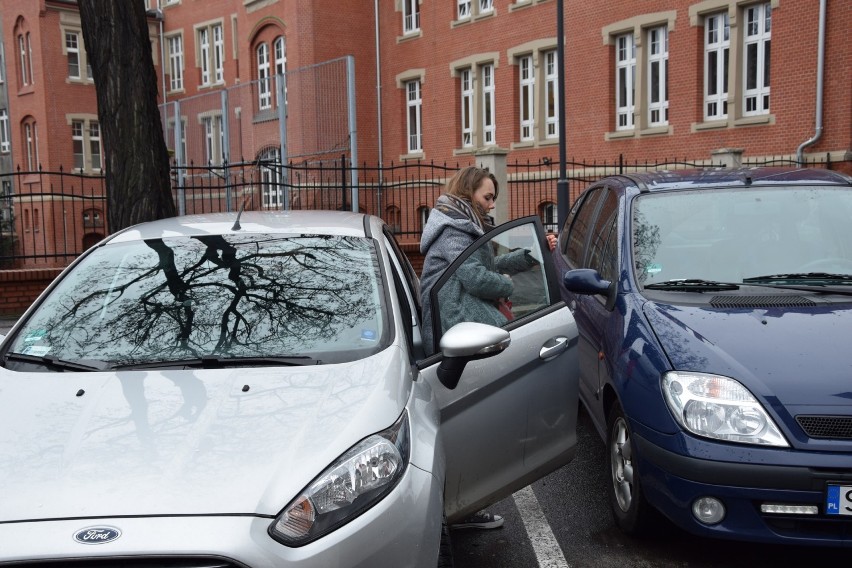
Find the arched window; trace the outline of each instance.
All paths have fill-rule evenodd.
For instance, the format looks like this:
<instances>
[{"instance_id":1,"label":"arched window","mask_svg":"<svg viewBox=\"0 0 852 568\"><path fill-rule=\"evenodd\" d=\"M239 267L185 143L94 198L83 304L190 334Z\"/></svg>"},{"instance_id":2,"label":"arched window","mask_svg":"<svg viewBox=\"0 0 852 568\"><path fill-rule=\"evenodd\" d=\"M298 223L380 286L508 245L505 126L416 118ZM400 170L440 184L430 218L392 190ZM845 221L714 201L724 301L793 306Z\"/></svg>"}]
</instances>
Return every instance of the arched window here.
<instances>
[{"instance_id":1,"label":"arched window","mask_svg":"<svg viewBox=\"0 0 852 568\"><path fill-rule=\"evenodd\" d=\"M430 208L426 206L420 206L417 211L420 229L422 231L426 224L430 213Z\"/></svg>"},{"instance_id":2,"label":"arched window","mask_svg":"<svg viewBox=\"0 0 852 568\"><path fill-rule=\"evenodd\" d=\"M539 206L539 215L542 221L545 231L556 233L558 230L557 209L556 204L549 202L545 202Z\"/></svg>"},{"instance_id":3,"label":"arched window","mask_svg":"<svg viewBox=\"0 0 852 568\"><path fill-rule=\"evenodd\" d=\"M385 222L390 228L392 232L397 233L401 232L401 213L399 207L393 205L386 208L385 217Z\"/></svg>"}]
</instances>

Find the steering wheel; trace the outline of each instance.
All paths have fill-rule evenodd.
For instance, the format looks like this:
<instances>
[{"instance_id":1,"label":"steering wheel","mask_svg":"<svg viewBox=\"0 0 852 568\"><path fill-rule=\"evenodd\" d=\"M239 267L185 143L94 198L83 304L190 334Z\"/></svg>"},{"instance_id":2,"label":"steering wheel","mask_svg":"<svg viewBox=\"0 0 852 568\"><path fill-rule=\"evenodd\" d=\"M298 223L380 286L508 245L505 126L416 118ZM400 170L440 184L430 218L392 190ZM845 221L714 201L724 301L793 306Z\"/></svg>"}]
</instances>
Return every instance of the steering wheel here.
<instances>
[{"instance_id":1,"label":"steering wheel","mask_svg":"<svg viewBox=\"0 0 852 568\"><path fill-rule=\"evenodd\" d=\"M825 257L812 260L799 267L796 271L803 272L847 272L852 274L852 260L841 257Z\"/></svg>"}]
</instances>

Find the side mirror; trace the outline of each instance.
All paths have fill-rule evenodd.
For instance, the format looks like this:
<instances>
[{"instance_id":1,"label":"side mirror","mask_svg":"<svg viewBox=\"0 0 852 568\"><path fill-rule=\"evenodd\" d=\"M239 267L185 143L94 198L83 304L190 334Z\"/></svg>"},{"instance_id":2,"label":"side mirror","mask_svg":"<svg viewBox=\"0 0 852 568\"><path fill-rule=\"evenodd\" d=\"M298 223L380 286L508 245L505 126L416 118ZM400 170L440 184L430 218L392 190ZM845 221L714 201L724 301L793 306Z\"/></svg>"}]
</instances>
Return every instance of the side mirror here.
<instances>
[{"instance_id":1,"label":"side mirror","mask_svg":"<svg viewBox=\"0 0 852 568\"><path fill-rule=\"evenodd\" d=\"M606 297L606 308L611 311L615 305L616 295L616 288L615 283L602 278L597 270L584 268L565 271L563 278L563 283L566 289L577 294L594 295L602 295Z\"/></svg>"},{"instance_id":2,"label":"side mirror","mask_svg":"<svg viewBox=\"0 0 852 568\"><path fill-rule=\"evenodd\" d=\"M441 337L440 347L443 358L437 370L437 375L442 384L449 389L455 389L468 361L486 358L499 354L510 345L511 339L508 331L494 326L473 322L462 322L452 327Z\"/></svg>"}]
</instances>

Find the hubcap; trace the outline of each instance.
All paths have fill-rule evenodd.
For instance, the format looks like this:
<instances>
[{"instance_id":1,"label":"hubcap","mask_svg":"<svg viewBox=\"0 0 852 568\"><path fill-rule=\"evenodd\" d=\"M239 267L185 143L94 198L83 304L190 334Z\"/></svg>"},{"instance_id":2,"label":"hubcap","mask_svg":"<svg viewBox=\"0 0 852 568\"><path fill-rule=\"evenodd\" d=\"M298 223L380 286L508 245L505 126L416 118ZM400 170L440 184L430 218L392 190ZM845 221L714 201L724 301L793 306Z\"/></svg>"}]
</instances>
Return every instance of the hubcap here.
<instances>
[{"instance_id":1,"label":"hubcap","mask_svg":"<svg viewBox=\"0 0 852 568\"><path fill-rule=\"evenodd\" d=\"M626 423L623 418L618 418L613 427L610 442L610 452L611 474L615 498L621 510L627 512L631 506L632 500L633 472L631 446Z\"/></svg>"}]
</instances>

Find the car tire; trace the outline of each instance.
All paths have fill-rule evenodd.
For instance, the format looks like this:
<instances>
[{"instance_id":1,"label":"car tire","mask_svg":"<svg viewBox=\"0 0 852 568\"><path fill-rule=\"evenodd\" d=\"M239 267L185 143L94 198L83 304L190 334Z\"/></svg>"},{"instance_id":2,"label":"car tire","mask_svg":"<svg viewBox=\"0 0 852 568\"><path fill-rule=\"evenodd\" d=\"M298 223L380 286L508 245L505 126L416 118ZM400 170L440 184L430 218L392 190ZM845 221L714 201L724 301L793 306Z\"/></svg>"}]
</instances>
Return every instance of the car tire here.
<instances>
[{"instance_id":1,"label":"car tire","mask_svg":"<svg viewBox=\"0 0 852 568\"><path fill-rule=\"evenodd\" d=\"M453 568L453 554L450 537L450 533L445 515L442 519L441 535L437 568Z\"/></svg>"},{"instance_id":2,"label":"car tire","mask_svg":"<svg viewBox=\"0 0 852 568\"><path fill-rule=\"evenodd\" d=\"M652 532L658 518L651 506L645 498L640 482L635 462L633 458L635 449L629 424L619 403L615 402L612 407L607 419L607 464L609 484L607 490L611 509L617 525L624 533L635 536L646 535Z\"/></svg>"}]
</instances>

